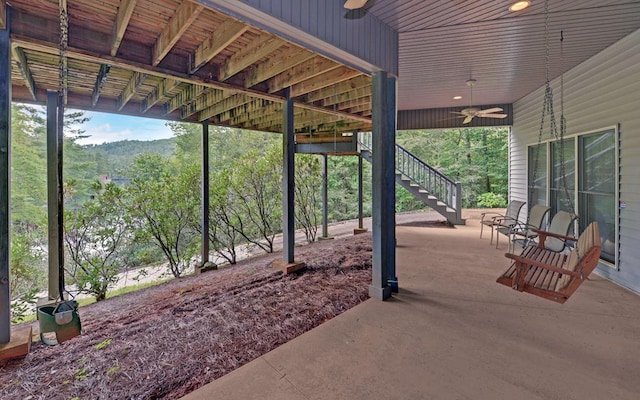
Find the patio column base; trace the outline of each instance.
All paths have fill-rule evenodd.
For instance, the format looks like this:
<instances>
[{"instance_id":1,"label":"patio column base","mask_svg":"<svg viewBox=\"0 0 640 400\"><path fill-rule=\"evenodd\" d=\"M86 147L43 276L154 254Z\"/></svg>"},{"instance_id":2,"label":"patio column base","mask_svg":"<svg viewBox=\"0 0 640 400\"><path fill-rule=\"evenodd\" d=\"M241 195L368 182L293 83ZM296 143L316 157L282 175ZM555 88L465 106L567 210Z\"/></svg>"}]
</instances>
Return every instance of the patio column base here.
<instances>
[{"instance_id":1,"label":"patio column base","mask_svg":"<svg viewBox=\"0 0 640 400\"><path fill-rule=\"evenodd\" d=\"M392 278L394 279L389 279L387 282L388 285L393 293L398 293L399 291L398 278L396 277Z\"/></svg>"},{"instance_id":2,"label":"patio column base","mask_svg":"<svg viewBox=\"0 0 640 400\"><path fill-rule=\"evenodd\" d=\"M322 236L318 237L318 239L319 241L332 240L335 238L331 236Z\"/></svg>"},{"instance_id":3,"label":"patio column base","mask_svg":"<svg viewBox=\"0 0 640 400\"><path fill-rule=\"evenodd\" d=\"M353 232L354 232L354 235L356 235L368 232L368 229L366 228L355 228Z\"/></svg>"},{"instance_id":4,"label":"patio column base","mask_svg":"<svg viewBox=\"0 0 640 400\"><path fill-rule=\"evenodd\" d=\"M307 265L303 262L298 262L288 263L282 260L277 260L273 262L273 268L277 270L281 270L285 275L288 274L298 271L304 268Z\"/></svg>"},{"instance_id":5,"label":"patio column base","mask_svg":"<svg viewBox=\"0 0 640 400\"><path fill-rule=\"evenodd\" d=\"M27 327L12 328L11 333L11 337L10 342L0 345L0 361L3 361L15 358L24 357L29 353L32 341L32 326L25 326Z\"/></svg>"},{"instance_id":6,"label":"patio column base","mask_svg":"<svg viewBox=\"0 0 640 400\"><path fill-rule=\"evenodd\" d=\"M380 300L385 300L390 297L391 297L392 291L391 287L387 286L383 288L377 287L370 285L369 288L369 296L372 298Z\"/></svg>"}]
</instances>

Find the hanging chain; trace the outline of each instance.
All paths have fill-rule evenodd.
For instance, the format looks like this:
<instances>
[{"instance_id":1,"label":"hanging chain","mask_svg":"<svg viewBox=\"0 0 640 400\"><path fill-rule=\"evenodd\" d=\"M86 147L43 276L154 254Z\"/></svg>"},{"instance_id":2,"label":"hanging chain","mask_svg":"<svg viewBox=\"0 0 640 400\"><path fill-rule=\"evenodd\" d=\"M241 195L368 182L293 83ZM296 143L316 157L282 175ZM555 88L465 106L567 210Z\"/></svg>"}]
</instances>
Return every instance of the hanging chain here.
<instances>
[{"instance_id":1,"label":"hanging chain","mask_svg":"<svg viewBox=\"0 0 640 400\"><path fill-rule=\"evenodd\" d=\"M58 92L62 99L62 108L67 102L67 96L68 62L67 58L68 42L68 13L66 0L59 0L59 18L60 22L59 41L59 69Z\"/></svg>"}]
</instances>

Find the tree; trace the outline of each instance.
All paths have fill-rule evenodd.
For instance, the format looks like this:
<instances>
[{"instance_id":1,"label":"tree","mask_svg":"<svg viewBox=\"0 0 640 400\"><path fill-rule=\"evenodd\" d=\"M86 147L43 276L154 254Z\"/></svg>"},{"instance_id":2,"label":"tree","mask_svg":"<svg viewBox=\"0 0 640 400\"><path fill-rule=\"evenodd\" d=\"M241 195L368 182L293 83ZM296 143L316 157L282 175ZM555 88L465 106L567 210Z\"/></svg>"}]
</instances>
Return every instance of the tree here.
<instances>
[{"instance_id":1,"label":"tree","mask_svg":"<svg viewBox=\"0 0 640 400\"><path fill-rule=\"evenodd\" d=\"M199 197L194 197L192 187L199 187L198 176L199 169L197 163L179 170L174 165L158 155L141 155L135 159L134 164L130 172L131 178L129 212L140 222L136 227L136 237L140 240L150 240L160 248L168 263L168 268L175 277L180 277L189 266L191 258L197 253L197 234L192 228L193 215L197 214L199 207Z\"/></svg>"},{"instance_id":2,"label":"tree","mask_svg":"<svg viewBox=\"0 0 640 400\"><path fill-rule=\"evenodd\" d=\"M118 275L126 268L124 260L127 246L132 238L132 221L125 211L124 198L124 190L111 183L104 186L99 182L95 182L92 188L92 195L90 199L74 210L65 212L65 233L64 238L72 268L67 270L81 292L93 295L97 301L104 300L109 289L118 282Z\"/></svg>"},{"instance_id":3,"label":"tree","mask_svg":"<svg viewBox=\"0 0 640 400\"><path fill-rule=\"evenodd\" d=\"M319 195L322 185L322 175L320 163L318 157L313 155L300 154L296 156L295 165L295 217L298 227L303 229L307 242L311 243L315 241L320 217L320 200Z\"/></svg>"},{"instance_id":4,"label":"tree","mask_svg":"<svg viewBox=\"0 0 640 400\"><path fill-rule=\"evenodd\" d=\"M281 220L282 212L281 208L282 156L280 146L272 146L263 157L253 150L233 163L231 185L231 204L238 205L232 211L243 224L237 231L244 239L269 253L273 252L273 243L275 235L281 231Z\"/></svg>"}]
</instances>

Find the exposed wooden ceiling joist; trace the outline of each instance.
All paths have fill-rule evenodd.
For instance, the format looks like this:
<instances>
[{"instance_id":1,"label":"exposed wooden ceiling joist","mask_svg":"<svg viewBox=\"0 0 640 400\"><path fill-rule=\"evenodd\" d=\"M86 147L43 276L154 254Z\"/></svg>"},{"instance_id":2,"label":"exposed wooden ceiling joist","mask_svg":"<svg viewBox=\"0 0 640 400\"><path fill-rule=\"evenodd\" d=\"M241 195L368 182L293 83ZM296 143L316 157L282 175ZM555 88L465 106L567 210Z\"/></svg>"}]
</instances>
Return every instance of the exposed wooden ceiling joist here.
<instances>
[{"instance_id":1,"label":"exposed wooden ceiling joist","mask_svg":"<svg viewBox=\"0 0 640 400\"><path fill-rule=\"evenodd\" d=\"M170 79L164 78L143 101L141 108L141 112L144 113L164 99L169 98L169 92L176 88L180 83L174 79Z\"/></svg>"},{"instance_id":2,"label":"exposed wooden ceiling joist","mask_svg":"<svg viewBox=\"0 0 640 400\"><path fill-rule=\"evenodd\" d=\"M167 54L193 22L204 9L202 5L193 3L189 0L186 0L178 9L171 19L167 24L157 39L153 47L152 58L152 65L157 66Z\"/></svg>"},{"instance_id":3,"label":"exposed wooden ceiling joist","mask_svg":"<svg viewBox=\"0 0 640 400\"><path fill-rule=\"evenodd\" d=\"M213 32L210 37L204 40L195 51L193 57L193 65L191 71L192 74L218 54L249 29L249 26L233 19L229 19L223 23L220 27Z\"/></svg>"},{"instance_id":4,"label":"exposed wooden ceiling joist","mask_svg":"<svg viewBox=\"0 0 640 400\"><path fill-rule=\"evenodd\" d=\"M214 105L233 94L221 90L213 89L207 89L194 100L187 103L182 106L181 111L181 118L185 119L196 113L201 111Z\"/></svg>"},{"instance_id":5,"label":"exposed wooden ceiling joist","mask_svg":"<svg viewBox=\"0 0 640 400\"><path fill-rule=\"evenodd\" d=\"M203 110L199 112L197 117L198 121L202 121L207 120L229 110L252 101L250 97L243 94L237 94L226 98L214 105Z\"/></svg>"},{"instance_id":6,"label":"exposed wooden ceiling joist","mask_svg":"<svg viewBox=\"0 0 640 400\"><path fill-rule=\"evenodd\" d=\"M118 110L121 110L135 94L137 90L147 77L148 75L135 71L125 87L118 100Z\"/></svg>"},{"instance_id":7,"label":"exposed wooden ceiling joist","mask_svg":"<svg viewBox=\"0 0 640 400\"><path fill-rule=\"evenodd\" d=\"M16 46L12 46L12 51L14 59L17 63L23 78L25 80L27 87L33 98L33 100L37 100L37 90L35 82L30 71L24 51L20 48Z\"/></svg>"},{"instance_id":8,"label":"exposed wooden ceiling joist","mask_svg":"<svg viewBox=\"0 0 640 400\"><path fill-rule=\"evenodd\" d=\"M291 87L291 97L297 97L310 92L334 85L336 83L350 79L359 75L361 75L361 73L348 67L342 66L296 84Z\"/></svg>"},{"instance_id":9,"label":"exposed wooden ceiling joist","mask_svg":"<svg viewBox=\"0 0 640 400\"><path fill-rule=\"evenodd\" d=\"M248 88L260 83L266 80L293 68L302 63L317 56L312 52L295 47L293 47L282 53L277 57L270 58L266 61L255 66L244 79L244 86Z\"/></svg>"},{"instance_id":10,"label":"exposed wooden ceiling joist","mask_svg":"<svg viewBox=\"0 0 640 400\"><path fill-rule=\"evenodd\" d=\"M272 53L284 44L284 41L275 37L268 35L264 35L261 39L253 41L249 46L243 48L239 51L231 56L224 65L220 72L218 77L219 81L224 81L248 67L256 62Z\"/></svg>"},{"instance_id":11,"label":"exposed wooden ceiling joist","mask_svg":"<svg viewBox=\"0 0 640 400\"><path fill-rule=\"evenodd\" d=\"M369 76L361 75L356 77L329 87L318 90L307 94L302 97L303 101L311 103L325 99L329 99L337 94L339 95L360 88L371 85L371 80Z\"/></svg>"},{"instance_id":12,"label":"exposed wooden ceiling joist","mask_svg":"<svg viewBox=\"0 0 640 400\"><path fill-rule=\"evenodd\" d=\"M0 0L0 29L5 29L6 27L6 0Z\"/></svg>"},{"instance_id":13,"label":"exposed wooden ceiling joist","mask_svg":"<svg viewBox=\"0 0 640 400\"><path fill-rule=\"evenodd\" d=\"M117 53L125 33L137 1L138 0L121 0L116 19L114 27L114 34L113 41L110 52L111 56L116 56Z\"/></svg>"},{"instance_id":14,"label":"exposed wooden ceiling joist","mask_svg":"<svg viewBox=\"0 0 640 400\"><path fill-rule=\"evenodd\" d=\"M286 88L294 85L340 67L340 65L331 60L320 56L315 57L297 65L277 75L267 81L267 85L269 93L274 93Z\"/></svg>"},{"instance_id":15,"label":"exposed wooden ceiling joist","mask_svg":"<svg viewBox=\"0 0 640 400\"><path fill-rule=\"evenodd\" d=\"M372 95L371 94L372 86L368 85L360 88L355 89L339 94L334 95L327 98L323 99L321 104L326 107L331 106L353 100Z\"/></svg>"},{"instance_id":16,"label":"exposed wooden ceiling joist","mask_svg":"<svg viewBox=\"0 0 640 400\"><path fill-rule=\"evenodd\" d=\"M195 100L199 96L207 89L205 86L199 85L188 85L181 91L175 96L170 99L165 105L164 109L164 113L167 114L171 113L177 109L190 102Z\"/></svg>"}]
</instances>

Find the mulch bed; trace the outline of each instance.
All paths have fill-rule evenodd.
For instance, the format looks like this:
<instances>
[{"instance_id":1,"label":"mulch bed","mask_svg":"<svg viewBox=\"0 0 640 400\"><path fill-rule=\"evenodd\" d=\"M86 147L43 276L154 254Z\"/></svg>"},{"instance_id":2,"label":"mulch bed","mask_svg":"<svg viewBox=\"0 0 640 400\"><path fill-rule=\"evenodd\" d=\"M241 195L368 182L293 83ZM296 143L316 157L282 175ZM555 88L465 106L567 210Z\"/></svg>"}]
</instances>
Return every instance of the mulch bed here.
<instances>
[{"instance_id":1,"label":"mulch bed","mask_svg":"<svg viewBox=\"0 0 640 400\"><path fill-rule=\"evenodd\" d=\"M220 270L176 280L80 308L83 334L61 345L50 347L36 342L27 358L12 361L0 367L0 399L176 399L212 381L328 320L367 299L371 275L371 234L364 234L342 239L316 243L296 249L296 260L306 262L307 269L287 276L273 270L270 263L282 257L280 253L258 257Z\"/></svg>"}]
</instances>

